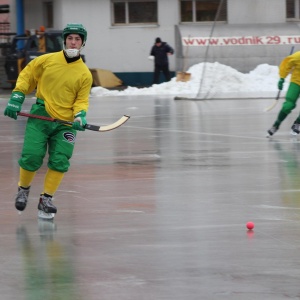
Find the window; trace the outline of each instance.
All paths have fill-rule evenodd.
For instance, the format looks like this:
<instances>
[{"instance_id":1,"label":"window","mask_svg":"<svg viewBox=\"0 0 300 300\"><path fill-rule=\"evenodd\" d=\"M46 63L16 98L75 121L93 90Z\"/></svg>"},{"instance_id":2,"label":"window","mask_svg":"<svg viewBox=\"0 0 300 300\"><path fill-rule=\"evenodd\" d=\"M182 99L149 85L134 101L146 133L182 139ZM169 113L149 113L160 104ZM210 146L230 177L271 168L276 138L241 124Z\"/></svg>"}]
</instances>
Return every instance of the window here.
<instances>
[{"instance_id":1,"label":"window","mask_svg":"<svg viewBox=\"0 0 300 300\"><path fill-rule=\"evenodd\" d=\"M157 24L158 22L157 4L157 0L148 1L144 0L112 0L112 9L113 25L125 25L148 24Z\"/></svg>"},{"instance_id":2,"label":"window","mask_svg":"<svg viewBox=\"0 0 300 300\"><path fill-rule=\"evenodd\" d=\"M300 18L300 0L286 0L286 18L289 19L294 19L299 20Z\"/></svg>"},{"instance_id":3,"label":"window","mask_svg":"<svg viewBox=\"0 0 300 300\"><path fill-rule=\"evenodd\" d=\"M205 22L209 21L210 22L215 21L216 15L218 17L216 21L227 21L227 0L224 0L220 8L220 12L218 16L217 13L219 9L219 5L221 4L221 0L180 0L180 8L181 22Z\"/></svg>"}]
</instances>

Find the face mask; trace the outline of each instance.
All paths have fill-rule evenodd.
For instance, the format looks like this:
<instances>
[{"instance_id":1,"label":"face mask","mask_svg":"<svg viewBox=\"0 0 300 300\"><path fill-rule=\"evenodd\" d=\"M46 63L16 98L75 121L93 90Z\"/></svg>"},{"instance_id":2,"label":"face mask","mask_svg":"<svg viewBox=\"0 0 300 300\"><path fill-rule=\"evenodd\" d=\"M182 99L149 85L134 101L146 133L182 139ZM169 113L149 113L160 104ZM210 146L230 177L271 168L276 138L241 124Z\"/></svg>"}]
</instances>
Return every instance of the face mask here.
<instances>
[{"instance_id":1,"label":"face mask","mask_svg":"<svg viewBox=\"0 0 300 300\"><path fill-rule=\"evenodd\" d=\"M80 52L80 50L76 49L64 49L65 52L67 57L72 58L78 56Z\"/></svg>"}]
</instances>

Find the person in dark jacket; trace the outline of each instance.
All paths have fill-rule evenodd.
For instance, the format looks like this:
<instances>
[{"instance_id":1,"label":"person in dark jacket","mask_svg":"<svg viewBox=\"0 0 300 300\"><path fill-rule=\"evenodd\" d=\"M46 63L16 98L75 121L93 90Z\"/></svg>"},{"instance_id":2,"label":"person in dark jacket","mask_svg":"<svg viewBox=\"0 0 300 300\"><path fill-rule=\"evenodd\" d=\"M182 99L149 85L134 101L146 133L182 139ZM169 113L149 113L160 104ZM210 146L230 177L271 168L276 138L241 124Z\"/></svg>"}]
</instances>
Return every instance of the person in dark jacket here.
<instances>
[{"instance_id":1,"label":"person in dark jacket","mask_svg":"<svg viewBox=\"0 0 300 300\"><path fill-rule=\"evenodd\" d=\"M150 54L150 57L154 57L154 72L153 83L158 85L159 81L159 76L161 71L163 72L166 81L170 81L171 79L170 71L169 70L169 66L168 55L173 55L174 51L172 47L165 42L162 42L161 38L157 37L155 41L155 43L152 47Z\"/></svg>"}]
</instances>

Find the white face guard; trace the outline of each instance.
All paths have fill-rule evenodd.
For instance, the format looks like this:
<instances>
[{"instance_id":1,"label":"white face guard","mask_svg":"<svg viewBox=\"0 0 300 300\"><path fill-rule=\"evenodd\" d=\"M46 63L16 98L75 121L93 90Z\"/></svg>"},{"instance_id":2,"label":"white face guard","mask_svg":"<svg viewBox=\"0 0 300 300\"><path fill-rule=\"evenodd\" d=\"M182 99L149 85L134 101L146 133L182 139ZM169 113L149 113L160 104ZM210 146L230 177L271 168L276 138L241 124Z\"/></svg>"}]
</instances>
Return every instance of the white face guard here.
<instances>
[{"instance_id":1,"label":"white face guard","mask_svg":"<svg viewBox=\"0 0 300 300\"><path fill-rule=\"evenodd\" d=\"M77 49L65 49L65 45L63 45L63 49L67 57L72 58L73 58L79 55L81 50L83 50L84 46L83 44L82 46L79 50Z\"/></svg>"},{"instance_id":2,"label":"white face guard","mask_svg":"<svg viewBox=\"0 0 300 300\"><path fill-rule=\"evenodd\" d=\"M67 57L72 58L78 56L80 52L80 50L76 49L67 49L63 50L65 51Z\"/></svg>"}]
</instances>

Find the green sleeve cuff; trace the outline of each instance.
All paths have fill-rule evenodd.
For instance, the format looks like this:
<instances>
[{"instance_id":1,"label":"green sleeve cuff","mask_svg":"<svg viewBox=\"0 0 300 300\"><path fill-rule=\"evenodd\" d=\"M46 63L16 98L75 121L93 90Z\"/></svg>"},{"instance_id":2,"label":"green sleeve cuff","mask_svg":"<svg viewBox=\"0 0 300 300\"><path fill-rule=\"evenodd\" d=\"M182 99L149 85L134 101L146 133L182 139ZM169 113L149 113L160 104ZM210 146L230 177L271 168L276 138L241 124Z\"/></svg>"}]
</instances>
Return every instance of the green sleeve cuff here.
<instances>
[{"instance_id":1,"label":"green sleeve cuff","mask_svg":"<svg viewBox=\"0 0 300 300\"><path fill-rule=\"evenodd\" d=\"M75 117L85 117L86 116L86 112L83 110L75 114Z\"/></svg>"},{"instance_id":2,"label":"green sleeve cuff","mask_svg":"<svg viewBox=\"0 0 300 300\"><path fill-rule=\"evenodd\" d=\"M11 100L18 102L21 104L23 104L23 103L25 99L25 95L21 92L13 91L15 92L12 92L10 99Z\"/></svg>"}]
</instances>

